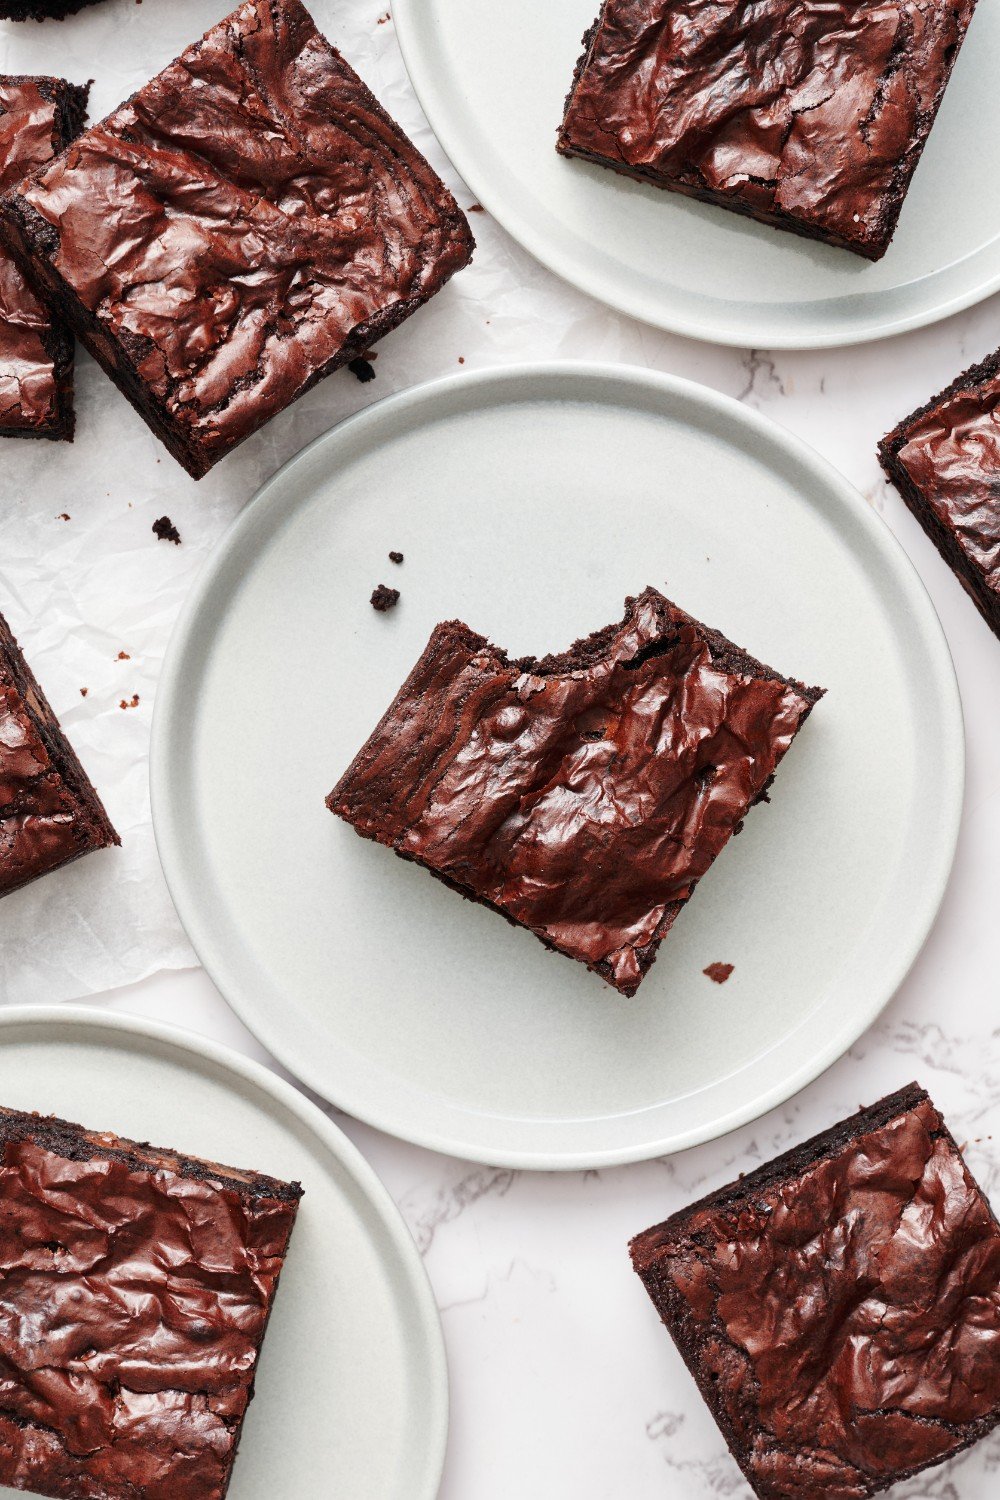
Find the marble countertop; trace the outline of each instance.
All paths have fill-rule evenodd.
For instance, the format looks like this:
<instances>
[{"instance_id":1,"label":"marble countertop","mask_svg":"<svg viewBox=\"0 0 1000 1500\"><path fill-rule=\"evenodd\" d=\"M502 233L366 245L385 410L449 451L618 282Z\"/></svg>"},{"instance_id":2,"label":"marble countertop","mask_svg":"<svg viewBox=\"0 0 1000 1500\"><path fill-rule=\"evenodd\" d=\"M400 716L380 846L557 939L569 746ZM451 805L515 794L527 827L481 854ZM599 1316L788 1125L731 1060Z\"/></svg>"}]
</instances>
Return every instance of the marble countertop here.
<instances>
[{"instance_id":1,"label":"marble countertop","mask_svg":"<svg viewBox=\"0 0 1000 1500\"><path fill-rule=\"evenodd\" d=\"M477 214L478 256L474 268L380 349L376 382L362 387L346 371L318 388L196 488L179 473L89 360L80 360L79 403L83 418L71 466L54 444L20 445L0 469L0 593L25 617L42 618L52 589L40 581L35 559L72 510L79 570L93 585L84 616L101 643L141 641L141 650L106 691L139 693L142 701L126 719L135 766L142 767L158 667L183 588L160 609L129 579L129 549L119 540L124 514L147 536L150 519L168 511L186 541L171 564L188 580L259 482L314 435L370 401L440 373L532 358L608 358L684 375L752 405L804 438L846 474L900 539L934 599L954 654L968 726L968 786L956 868L939 920L909 978L879 1021L827 1074L783 1108L722 1140L667 1159L609 1171L550 1175L485 1168L413 1148L330 1111L380 1173L417 1240L441 1310L452 1381L452 1431L441 1500L701 1500L750 1494L628 1264L629 1236L696 1197L911 1079L919 1079L941 1107L986 1190L1000 1199L1000 1013L995 946L1000 808L1000 647L878 469L874 445L885 430L1000 342L1000 298L927 330L863 348L777 356L698 345L631 323L559 283L534 264L484 214ZM173 935L141 981L109 990L106 966L61 976L48 998L73 998L180 1024L270 1063ZM360 0L350 13L321 2L313 10L450 180L464 206L471 202L426 130L406 82L383 0ZM893 1492L905 1500L993 1500L1000 1484L1000 1433L967 1455ZM89 45L102 34L97 11L75 31L0 40L2 67L86 74ZM144 791L132 816L134 841L151 859ZM26 997L9 957L0 962L4 998ZM177 38L163 36L163 59L197 28L189 16ZM56 709L81 703L67 677L56 694ZM66 642L60 629L43 639L54 664ZM196 0L197 22L220 9ZM115 566L101 566L111 536Z\"/></svg>"}]
</instances>

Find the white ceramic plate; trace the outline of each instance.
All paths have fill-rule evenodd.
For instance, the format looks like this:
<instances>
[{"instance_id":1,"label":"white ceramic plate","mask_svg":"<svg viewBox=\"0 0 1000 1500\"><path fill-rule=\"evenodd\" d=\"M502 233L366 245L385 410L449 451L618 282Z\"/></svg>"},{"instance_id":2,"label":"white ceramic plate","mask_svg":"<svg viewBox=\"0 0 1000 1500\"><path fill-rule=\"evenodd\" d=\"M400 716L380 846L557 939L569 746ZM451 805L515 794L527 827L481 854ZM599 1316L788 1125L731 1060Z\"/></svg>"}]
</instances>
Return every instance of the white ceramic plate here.
<instances>
[{"instance_id":1,"label":"white ceramic plate","mask_svg":"<svg viewBox=\"0 0 1000 1500\"><path fill-rule=\"evenodd\" d=\"M421 387L367 409L308 448L265 487L214 554L176 631L161 680L153 733L154 818L161 857L181 918L214 982L269 1049L315 1090L394 1134L467 1157L540 1168L640 1159L713 1137L785 1099L841 1054L872 1020L905 975L934 918L953 858L963 784L963 730L951 660L931 604L898 543L855 491L812 452L764 418L697 385L624 367L558 365L483 372ZM440 619L459 616L516 654L553 652L621 615L624 596L650 583L778 669L830 689L779 771L771 805L756 809L678 921L635 1000L624 1000L594 976L354 832L324 809L324 797L376 723ZM398 609L379 616L367 600L379 581L402 589ZM722 988L701 973L716 960L737 966Z\"/></svg>"},{"instance_id":2,"label":"white ceramic plate","mask_svg":"<svg viewBox=\"0 0 1000 1500\"><path fill-rule=\"evenodd\" d=\"M26 1007L0 1012L0 1103L46 1113L241 1167L302 1181L305 1191L267 1335L234 1472L230 1500L432 1500L438 1491L447 1436L447 1377L439 1319L417 1251L386 1191L351 1143L301 1094L267 1070L188 1032L81 1007ZM22 1493L0 1486L4 1498Z\"/></svg>"},{"instance_id":3,"label":"white ceramic plate","mask_svg":"<svg viewBox=\"0 0 1000 1500\"><path fill-rule=\"evenodd\" d=\"M972 304L1000 287L1000 197L984 178L984 144L1000 135L1000 91L996 86L996 61L1000 53L1000 4L982 0L906 202L897 234L884 261L872 266L859 258L617 176L607 169L558 157L554 143L585 30L600 8L597 0L393 0L393 17L412 83L437 136L476 197L518 241L558 275L622 312L668 330L721 343L747 346L804 348L856 343L915 328Z\"/></svg>"}]
</instances>

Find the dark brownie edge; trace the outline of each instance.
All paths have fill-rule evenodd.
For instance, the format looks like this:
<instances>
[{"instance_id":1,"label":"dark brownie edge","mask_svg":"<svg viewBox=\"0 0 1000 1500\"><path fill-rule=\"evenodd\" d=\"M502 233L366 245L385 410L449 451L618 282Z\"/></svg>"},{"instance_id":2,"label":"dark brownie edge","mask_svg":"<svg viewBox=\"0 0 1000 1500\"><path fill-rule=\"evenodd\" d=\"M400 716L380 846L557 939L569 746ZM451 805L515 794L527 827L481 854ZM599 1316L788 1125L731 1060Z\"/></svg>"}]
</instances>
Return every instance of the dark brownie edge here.
<instances>
[{"instance_id":1,"label":"dark brownie edge","mask_svg":"<svg viewBox=\"0 0 1000 1500\"><path fill-rule=\"evenodd\" d=\"M818 1134L744 1176L711 1193L635 1237L628 1246L632 1263L735 1460L756 1495L763 1494L751 1474L749 1454L730 1420L716 1384L706 1372L703 1357L704 1340L699 1330L693 1327L688 1306L669 1276L660 1275L656 1251L672 1243L675 1230L680 1238L691 1216L705 1209L736 1208L754 1193L804 1174L810 1168L840 1153L863 1135L880 1129L925 1102L933 1108L940 1124L932 1136L949 1142L970 1185L981 1197L994 1223L1000 1225L986 1194L970 1172L961 1150L927 1092L915 1081ZM945 1457L895 1473L880 1482L865 1474L866 1495L874 1496L971 1448L1000 1424L1000 1409L970 1425L950 1429L959 1442ZM748 1400L753 1402L753 1376L747 1369ZM720 1328L716 1336L731 1348L736 1348Z\"/></svg>"},{"instance_id":2,"label":"dark brownie edge","mask_svg":"<svg viewBox=\"0 0 1000 1500\"><path fill-rule=\"evenodd\" d=\"M87 837L78 854L62 863L71 863L72 859L101 848L121 845L121 840L108 815L101 799L61 726L5 618L0 613L0 664L6 667L22 700L26 712L44 744L54 767L72 795L85 822ZM15 890L35 877L30 875L8 890Z\"/></svg>"},{"instance_id":3,"label":"dark brownie edge","mask_svg":"<svg viewBox=\"0 0 1000 1500\"><path fill-rule=\"evenodd\" d=\"M951 529L939 517L909 473L900 457L916 424L954 397L973 390L977 386L1000 375L1000 349L964 371L943 390L900 422L878 443L878 456L882 469L941 556L967 592L992 630L1000 637L1000 600L972 563Z\"/></svg>"},{"instance_id":4,"label":"dark brownie edge","mask_svg":"<svg viewBox=\"0 0 1000 1500\"><path fill-rule=\"evenodd\" d=\"M894 182L888 191L877 222L863 238L849 239L826 230L823 226L785 214L781 209L769 211L750 205L735 194L681 181L658 172L636 168L614 158L577 148L566 134L566 117L592 53L610 0L604 0L599 16L583 37L583 47L565 103L556 148L562 156L583 160L612 170L620 175L718 207L722 207L767 226L793 233L800 237L851 252L873 263L884 258L895 234L912 179L927 144L979 0L973 0L969 21L944 63L941 83L931 106L919 118L909 147L897 165Z\"/></svg>"},{"instance_id":5,"label":"dark brownie edge","mask_svg":"<svg viewBox=\"0 0 1000 1500\"><path fill-rule=\"evenodd\" d=\"M57 318L45 333L42 342L53 366L55 397L51 420L43 425L29 427L0 424L0 437L72 442L75 434L74 379L74 340L63 320ZM53 153L56 157L79 135L84 126L91 84L76 85L58 77L30 75L2 75L10 84L31 83L36 85L43 97L56 105L57 113L53 135ZM33 285L37 285L38 277L28 258L7 246L27 278Z\"/></svg>"},{"instance_id":6,"label":"dark brownie edge","mask_svg":"<svg viewBox=\"0 0 1000 1500\"><path fill-rule=\"evenodd\" d=\"M62 20L97 2L97 0L0 0L0 20L19 22L31 20L42 22L49 20Z\"/></svg>"},{"instance_id":7,"label":"dark brownie edge","mask_svg":"<svg viewBox=\"0 0 1000 1500\"><path fill-rule=\"evenodd\" d=\"M98 1133L62 1118L0 1107L0 1146L27 1140L69 1161L84 1162L94 1159L120 1162L138 1173L167 1169L182 1177L198 1181L216 1181L246 1200L265 1198L296 1205L304 1193L299 1183L283 1181L255 1171L243 1172L206 1159L188 1156L168 1148L160 1148L111 1133Z\"/></svg>"}]
</instances>

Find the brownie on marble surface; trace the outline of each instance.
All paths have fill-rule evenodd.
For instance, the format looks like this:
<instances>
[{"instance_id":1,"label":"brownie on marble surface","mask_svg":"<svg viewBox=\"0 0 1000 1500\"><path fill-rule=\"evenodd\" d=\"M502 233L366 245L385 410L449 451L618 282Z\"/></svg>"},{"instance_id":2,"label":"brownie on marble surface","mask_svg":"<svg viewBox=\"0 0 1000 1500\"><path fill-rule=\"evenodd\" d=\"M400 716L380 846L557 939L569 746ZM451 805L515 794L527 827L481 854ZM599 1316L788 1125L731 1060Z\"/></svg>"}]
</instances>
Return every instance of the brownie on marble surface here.
<instances>
[{"instance_id":1,"label":"brownie on marble surface","mask_svg":"<svg viewBox=\"0 0 1000 1500\"><path fill-rule=\"evenodd\" d=\"M56 1119L0 1108L0 1483L41 1495L76 1500L219 1500L225 1496L301 1191L299 1185L185 1156Z\"/></svg>"},{"instance_id":2,"label":"brownie on marble surface","mask_svg":"<svg viewBox=\"0 0 1000 1500\"><path fill-rule=\"evenodd\" d=\"M554 657L513 659L458 620L441 624L386 714L326 801L331 810L361 834L418 863L463 895L533 932L547 947L582 962L622 993L634 995L679 912L754 803L764 796L777 766L823 691L782 677L651 589L626 602L625 617Z\"/></svg>"},{"instance_id":3,"label":"brownie on marble surface","mask_svg":"<svg viewBox=\"0 0 1000 1500\"><path fill-rule=\"evenodd\" d=\"M1000 1225L926 1092L914 1083L639 1235L630 1246L632 1261L758 1500L863 1500L968 1448L1000 1422Z\"/></svg>"},{"instance_id":4,"label":"brownie on marble surface","mask_svg":"<svg viewBox=\"0 0 1000 1500\"><path fill-rule=\"evenodd\" d=\"M89 852L121 843L98 795L80 763L5 620L0 615L0 897Z\"/></svg>"},{"instance_id":5,"label":"brownie on marble surface","mask_svg":"<svg viewBox=\"0 0 1000 1500\"><path fill-rule=\"evenodd\" d=\"M73 388L73 338L65 324L53 316L12 256L0 249L0 436L72 440L74 431ZM0 194L15 186L26 174L46 165L83 129L89 86L76 86L60 78L0 74Z\"/></svg>"},{"instance_id":6,"label":"brownie on marble surface","mask_svg":"<svg viewBox=\"0 0 1000 1500\"><path fill-rule=\"evenodd\" d=\"M0 229L94 356L187 471L197 478L324 376L363 353L437 292L471 257L474 242L465 219L447 188L336 50L322 37L299 0L248 0L108 118L87 130L49 170L29 179L0 201Z\"/></svg>"},{"instance_id":7,"label":"brownie on marble surface","mask_svg":"<svg viewBox=\"0 0 1000 1500\"><path fill-rule=\"evenodd\" d=\"M878 446L883 469L995 633L1000 634L1000 352L964 372L945 391L900 423Z\"/></svg>"},{"instance_id":8,"label":"brownie on marble surface","mask_svg":"<svg viewBox=\"0 0 1000 1500\"><path fill-rule=\"evenodd\" d=\"M597 21L586 35L558 139L557 150L875 260L885 255L975 8L976 0L679 0L606 0Z\"/></svg>"}]
</instances>

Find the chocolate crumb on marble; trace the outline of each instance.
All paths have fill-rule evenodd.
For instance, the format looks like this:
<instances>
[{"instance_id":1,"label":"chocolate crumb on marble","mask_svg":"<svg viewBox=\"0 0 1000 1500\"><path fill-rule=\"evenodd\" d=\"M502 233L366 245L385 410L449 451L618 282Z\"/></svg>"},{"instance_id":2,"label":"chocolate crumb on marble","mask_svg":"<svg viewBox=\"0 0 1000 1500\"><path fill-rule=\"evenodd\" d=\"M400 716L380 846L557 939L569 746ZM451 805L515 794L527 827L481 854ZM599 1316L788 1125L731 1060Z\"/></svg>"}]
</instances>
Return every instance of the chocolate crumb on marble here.
<instances>
[{"instance_id":1,"label":"chocolate crumb on marble","mask_svg":"<svg viewBox=\"0 0 1000 1500\"><path fill-rule=\"evenodd\" d=\"M400 596L400 591L380 583L372 593L370 600L372 608L378 612L384 613L394 608L398 603Z\"/></svg>"},{"instance_id":2,"label":"chocolate crumb on marble","mask_svg":"<svg viewBox=\"0 0 1000 1500\"><path fill-rule=\"evenodd\" d=\"M159 540L166 541L177 545L181 544L181 535L169 517L164 516L154 521L151 529Z\"/></svg>"}]
</instances>

